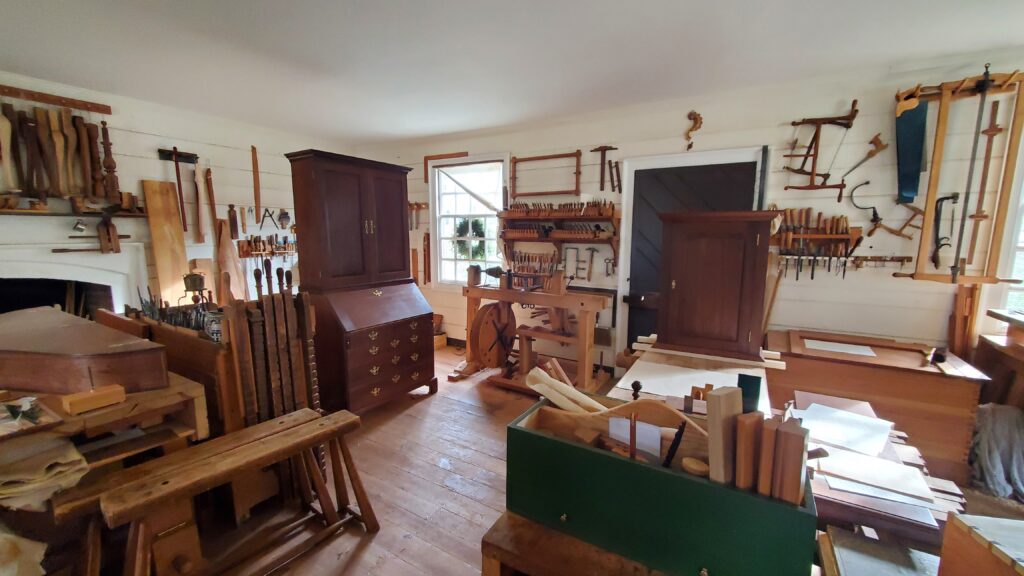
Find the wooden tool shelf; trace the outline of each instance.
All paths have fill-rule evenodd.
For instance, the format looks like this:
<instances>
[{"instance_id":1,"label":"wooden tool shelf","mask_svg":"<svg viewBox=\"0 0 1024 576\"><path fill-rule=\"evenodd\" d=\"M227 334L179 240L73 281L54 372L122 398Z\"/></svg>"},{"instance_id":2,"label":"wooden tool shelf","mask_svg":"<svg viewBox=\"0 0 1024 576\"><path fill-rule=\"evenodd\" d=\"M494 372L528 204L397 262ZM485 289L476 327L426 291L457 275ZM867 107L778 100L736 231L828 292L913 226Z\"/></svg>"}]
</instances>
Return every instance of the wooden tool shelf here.
<instances>
[{"instance_id":1,"label":"wooden tool shelf","mask_svg":"<svg viewBox=\"0 0 1024 576\"><path fill-rule=\"evenodd\" d=\"M505 251L510 253L510 247L517 242L546 243L553 244L556 248L559 254L559 262L561 259L561 254L563 245L568 244L607 244L612 247L613 257L617 262L619 245L619 237L616 235L608 238L590 238L564 239L543 237L533 238L521 238L501 239L505 244Z\"/></svg>"},{"instance_id":2,"label":"wooden tool shelf","mask_svg":"<svg viewBox=\"0 0 1024 576\"><path fill-rule=\"evenodd\" d=\"M29 216L58 217L81 218L102 218L105 214L98 212L71 213L51 212L39 210L23 209L5 210L0 210L0 215ZM113 218L146 218L148 214L144 213L114 213Z\"/></svg>"},{"instance_id":3,"label":"wooden tool shelf","mask_svg":"<svg viewBox=\"0 0 1024 576\"><path fill-rule=\"evenodd\" d=\"M511 253L511 249L516 242L525 242L548 243L553 244L558 251L560 261L563 244L609 244L613 252L613 258L618 259L619 237L619 229L621 221L621 211L615 210L613 214L596 215L592 214L580 215L550 215L536 214L522 215L510 214L508 210L499 213L500 235L506 253ZM562 238L545 236L510 238L506 237L506 231L512 229L507 225L511 222L549 222L555 225L555 230L561 230L560 223L583 222L608 222L611 226L612 235L605 237L596 237ZM538 234L550 234L551 231L537 230Z\"/></svg>"}]
</instances>

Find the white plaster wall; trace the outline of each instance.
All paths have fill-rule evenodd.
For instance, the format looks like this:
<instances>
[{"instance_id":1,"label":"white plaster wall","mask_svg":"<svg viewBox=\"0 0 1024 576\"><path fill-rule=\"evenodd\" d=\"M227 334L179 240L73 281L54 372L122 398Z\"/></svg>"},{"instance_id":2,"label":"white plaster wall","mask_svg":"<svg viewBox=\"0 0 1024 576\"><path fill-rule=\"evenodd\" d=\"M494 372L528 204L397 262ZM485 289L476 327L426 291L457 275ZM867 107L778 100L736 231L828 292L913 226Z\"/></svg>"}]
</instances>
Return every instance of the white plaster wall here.
<instances>
[{"instance_id":1,"label":"white plaster wall","mask_svg":"<svg viewBox=\"0 0 1024 576\"><path fill-rule=\"evenodd\" d=\"M553 119L527 126L391 144L356 147L358 155L409 166L410 201L427 201L428 190L423 181L422 156L464 150L472 154L505 153L521 156L583 150L582 199L610 199L621 203L618 193L598 192L598 154L588 151L603 144L619 147L609 155L613 160L683 152L688 110L703 113L703 128L695 134L694 152L765 145L771 147L765 203L794 208L806 207L832 215L847 215L852 226L869 226L870 213L855 209L846 199L837 205L834 191L785 191L784 186L805 181L782 170L794 131L789 122L800 118L846 114L852 99L859 99L860 114L839 148L832 174L842 174L869 150L868 142L877 132L891 147L849 176L851 186L866 179L872 183L857 192L859 202L877 205L886 224L899 226L908 211L895 205L896 168L893 113L895 92L921 83L933 84L979 73L985 61L992 61L994 71L1007 72L1024 67L1024 51L974 55L929 62L905 63L884 70L855 70L810 80L715 93L677 101L663 102L569 118ZM848 272L845 279L819 273L812 282L806 272L797 283L793 269L782 283L771 321L771 328L807 328L887 337L938 344L946 340L947 322L952 307L953 287L943 284L892 278L893 268L867 269ZM977 100L953 107L940 192L963 191ZM437 313L444 314L450 338L465 337L465 301L456 290L424 286L424 292ZM524 165L519 173L522 189L553 189L568 182L571 168L567 165L536 170ZM916 255L917 243L879 232L860 248L858 255ZM841 129L825 128L821 155L827 168L843 135ZM593 286L615 288L616 278L604 278L603 268L596 267ZM411 234L413 247L420 247L427 224ZM1010 106L1005 102L1001 108L1001 124L1006 125ZM552 202L576 200L569 196L531 199ZM998 176L990 177L990 204ZM611 254L604 246L597 262ZM1001 153L992 168L1001 171ZM984 260L984 245L976 258ZM799 133L804 143L809 132ZM922 174L922 191L928 175Z\"/></svg>"},{"instance_id":2,"label":"white plaster wall","mask_svg":"<svg viewBox=\"0 0 1024 576\"><path fill-rule=\"evenodd\" d=\"M226 218L229 203L239 208L253 205L253 194L250 145L258 148L262 205L275 210L286 207L292 215L294 223L302 224L293 209L290 166L284 153L310 148L346 152L345 148L334 142L269 129L138 100L0 71L0 83L110 105L114 112L109 116L77 111L93 123L107 120L121 189L142 198L141 179L175 181L174 163L158 159L157 149L177 146L180 150L199 154L203 168L211 162L219 218ZM0 246L33 244L96 245L92 241L68 239L75 216L58 218L0 215ZM195 190L191 165L181 164L183 191L188 205L189 231L184 234L189 258L208 258L213 256L213 232L206 214L205 244L195 243ZM155 279L147 219L118 218L116 222L119 233L131 235L130 243L140 243L146 247L147 275L151 281ZM98 258L112 258L112 255L72 254L58 255L74 265ZM281 233L268 223L261 232L250 218L248 235ZM8 98L0 98L15 105L17 110L46 105ZM87 219L88 233L95 233L96 219ZM66 210L66 202L50 198L51 203ZM127 293L129 303L136 301L133 285ZM188 80L168 78L168 82ZM139 287L145 293L145 283Z\"/></svg>"}]
</instances>

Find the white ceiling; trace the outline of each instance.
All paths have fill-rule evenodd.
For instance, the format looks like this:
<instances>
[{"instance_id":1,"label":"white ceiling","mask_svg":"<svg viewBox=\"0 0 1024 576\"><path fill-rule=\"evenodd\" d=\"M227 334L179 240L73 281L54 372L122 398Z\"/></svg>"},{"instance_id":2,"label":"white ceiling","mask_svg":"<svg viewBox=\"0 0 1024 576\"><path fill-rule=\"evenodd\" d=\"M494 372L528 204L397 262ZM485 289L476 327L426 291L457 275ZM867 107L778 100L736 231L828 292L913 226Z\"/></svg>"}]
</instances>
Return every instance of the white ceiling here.
<instances>
[{"instance_id":1,"label":"white ceiling","mask_svg":"<svg viewBox=\"0 0 1024 576\"><path fill-rule=\"evenodd\" d=\"M123 0L0 0L0 69L92 89L124 95L341 142L368 142L489 128L775 81L823 74L851 67L897 64L907 60L1014 46L1023 43L1024 2L1020 0L745 0Z\"/></svg>"}]
</instances>

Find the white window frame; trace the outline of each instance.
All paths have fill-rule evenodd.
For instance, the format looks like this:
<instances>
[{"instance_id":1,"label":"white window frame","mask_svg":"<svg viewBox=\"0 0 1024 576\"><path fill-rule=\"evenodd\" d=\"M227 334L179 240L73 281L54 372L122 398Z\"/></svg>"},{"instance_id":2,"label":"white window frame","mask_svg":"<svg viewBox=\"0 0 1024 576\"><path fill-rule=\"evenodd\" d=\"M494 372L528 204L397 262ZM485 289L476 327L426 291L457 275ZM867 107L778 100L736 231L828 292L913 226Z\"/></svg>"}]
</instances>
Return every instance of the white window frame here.
<instances>
[{"instance_id":1,"label":"white window frame","mask_svg":"<svg viewBox=\"0 0 1024 576\"><path fill-rule=\"evenodd\" d=\"M1015 257L1018 250L1018 239L1024 224L1024 192L1021 187L1024 180L1024 153L1018 159L1013 183L1010 190L1011 198L1009 206L997 274L1000 277L1008 278L1012 276ZM978 334L1006 334L1006 324L989 317L983 312L988 309L1003 309L1007 307L1010 289L1008 284L983 285L981 301L975 327ZM1000 166L1000 176L1003 171Z\"/></svg>"},{"instance_id":2,"label":"white window frame","mask_svg":"<svg viewBox=\"0 0 1024 576\"><path fill-rule=\"evenodd\" d=\"M435 168L468 164L502 162L502 182L503 190L507 190L511 155L507 153L496 153L492 154L476 154L464 157L456 158L432 160L428 162L427 168L430 208L430 224L431 276L430 289L456 293L461 293L463 283L441 281L440 276L440 244L437 209L440 205L439 196L438 180L435 176ZM503 194L503 205L497 208L502 211L506 208L504 204L507 200ZM499 236L498 241L498 249L502 248Z\"/></svg>"}]
</instances>

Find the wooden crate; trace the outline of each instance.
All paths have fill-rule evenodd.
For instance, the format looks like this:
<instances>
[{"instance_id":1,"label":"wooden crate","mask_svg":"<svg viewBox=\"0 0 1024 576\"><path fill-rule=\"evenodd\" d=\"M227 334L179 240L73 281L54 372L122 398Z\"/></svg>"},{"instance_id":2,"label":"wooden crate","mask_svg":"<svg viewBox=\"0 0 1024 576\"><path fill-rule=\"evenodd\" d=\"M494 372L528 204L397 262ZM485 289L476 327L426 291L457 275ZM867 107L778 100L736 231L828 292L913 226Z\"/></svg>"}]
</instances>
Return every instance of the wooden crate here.
<instances>
[{"instance_id":1,"label":"wooden crate","mask_svg":"<svg viewBox=\"0 0 1024 576\"><path fill-rule=\"evenodd\" d=\"M531 416L548 403L544 399L508 425L507 510L649 567L670 574L697 574L703 569L716 576L748 576L754 574L810 574L815 548L816 513L811 490L807 491L803 505L798 507L688 474L632 460L586 445L557 438L546 432L532 429Z\"/></svg>"}]
</instances>

